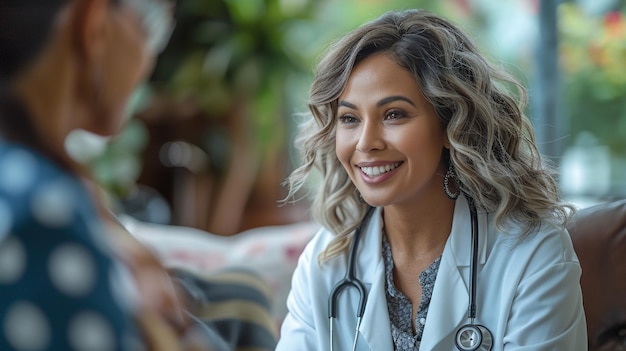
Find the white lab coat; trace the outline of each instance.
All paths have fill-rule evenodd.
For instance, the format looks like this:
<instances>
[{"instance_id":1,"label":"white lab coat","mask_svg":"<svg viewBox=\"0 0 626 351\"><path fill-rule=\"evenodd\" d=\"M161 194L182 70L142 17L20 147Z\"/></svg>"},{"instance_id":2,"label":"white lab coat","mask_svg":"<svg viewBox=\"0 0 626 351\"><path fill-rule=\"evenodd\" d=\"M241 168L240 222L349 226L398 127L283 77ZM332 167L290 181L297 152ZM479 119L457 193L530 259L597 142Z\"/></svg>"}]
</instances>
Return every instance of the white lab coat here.
<instances>
[{"instance_id":1,"label":"white lab coat","mask_svg":"<svg viewBox=\"0 0 626 351\"><path fill-rule=\"evenodd\" d=\"M572 351L587 350L586 322L582 304L580 281L581 270L568 233L564 228L545 225L535 234L520 242L513 233L506 235L496 230L490 216L478 213L479 235L477 289L477 323L488 327L493 335L493 351ZM288 312L281 329L281 335L276 351L329 350L328 298L333 287L344 278L347 267L347 255L339 256L320 266L317 257L332 238L332 233L322 229L309 243L300 258L292 280L292 289L287 300ZM466 199L460 196L455 206L452 230L444 249L424 329L420 350L456 350L454 339L457 329L467 323L469 270L471 255L470 214ZM381 210L377 209L362 234L358 249L356 275L368 289L367 303L359 333L357 350L393 350L385 291L384 263L381 255L382 227ZM340 294L338 305L338 316L334 324L334 350L351 350L355 332L358 295L355 288Z\"/></svg>"}]
</instances>

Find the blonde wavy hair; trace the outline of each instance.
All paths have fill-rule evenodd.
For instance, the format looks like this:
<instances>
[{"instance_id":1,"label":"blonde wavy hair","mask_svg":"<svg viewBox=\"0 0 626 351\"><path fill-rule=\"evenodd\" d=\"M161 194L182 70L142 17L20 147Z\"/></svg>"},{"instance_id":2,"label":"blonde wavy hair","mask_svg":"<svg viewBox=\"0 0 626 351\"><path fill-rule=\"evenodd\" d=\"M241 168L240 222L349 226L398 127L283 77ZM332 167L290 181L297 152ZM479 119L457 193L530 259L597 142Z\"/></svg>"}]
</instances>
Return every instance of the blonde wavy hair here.
<instances>
[{"instance_id":1,"label":"blonde wavy hair","mask_svg":"<svg viewBox=\"0 0 626 351\"><path fill-rule=\"evenodd\" d=\"M358 193L336 156L335 149L336 116L338 99L344 88L354 66L365 58L377 53L384 53L413 74L425 97L433 106L446 131L451 150L444 152L444 160L451 163L457 174L459 187L473 199L478 209L493 214L497 227L505 232L508 225L521 226L525 235L535 231L545 220L564 225L574 209L560 199L553 168L544 161L535 143L532 127L524 112L528 97L523 86L509 74L486 60L469 37L448 20L423 10L389 11L376 19L361 26L330 46L317 67L309 94L309 107L312 117L306 121L296 142L303 156L303 164L288 177L290 199L304 185L307 178L316 170L320 171L322 179L319 191L315 192L312 205L312 216L336 236L319 258L323 262L347 250L351 235L364 217L368 205L360 203Z\"/></svg>"}]
</instances>

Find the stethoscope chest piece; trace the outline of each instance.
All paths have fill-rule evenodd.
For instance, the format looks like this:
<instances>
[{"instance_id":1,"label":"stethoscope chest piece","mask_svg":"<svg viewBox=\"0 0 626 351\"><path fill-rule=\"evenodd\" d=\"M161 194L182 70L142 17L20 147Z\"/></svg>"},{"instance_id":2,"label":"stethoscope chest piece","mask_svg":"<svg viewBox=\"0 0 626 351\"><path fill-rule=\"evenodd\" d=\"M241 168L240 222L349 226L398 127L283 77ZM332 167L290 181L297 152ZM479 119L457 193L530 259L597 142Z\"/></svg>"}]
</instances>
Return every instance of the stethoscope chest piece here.
<instances>
[{"instance_id":1,"label":"stethoscope chest piece","mask_svg":"<svg viewBox=\"0 0 626 351\"><path fill-rule=\"evenodd\" d=\"M489 330L485 326L474 324L467 324L458 329L455 339L455 343L458 350L463 351L490 351L493 343L493 339Z\"/></svg>"},{"instance_id":2,"label":"stethoscope chest piece","mask_svg":"<svg viewBox=\"0 0 626 351\"><path fill-rule=\"evenodd\" d=\"M478 236L478 222L476 209L472 201L469 202L472 231L472 235L470 273L470 281L468 315L468 323L459 328L455 337L455 342L456 346L459 351L490 351L493 344L493 337L491 333L485 326L474 323L476 316L476 285L477 273L476 269L477 264Z\"/></svg>"},{"instance_id":3,"label":"stethoscope chest piece","mask_svg":"<svg viewBox=\"0 0 626 351\"><path fill-rule=\"evenodd\" d=\"M469 291L468 318L468 324L463 325L457 332L455 338L455 343L458 350L463 351L490 351L493 344L493 337L491 333L485 326L478 324L474 324L476 313L476 288L478 249L478 221L476 208L471 200L469 201L471 224L471 255ZM352 350L356 350L360 324L364 313L367 296L367 290L357 277L355 271L358 242L361 234L361 227L365 227L365 223L370 217L373 211L374 207L370 207L363 220L362 225L358 227L355 231L349 251L348 264L345 278L340 281L331 291L329 298L329 321L330 333L329 342L330 350L333 351L333 342L334 320L337 316L337 300L342 290L352 288L357 290L360 296L357 315L357 319L353 343Z\"/></svg>"}]
</instances>

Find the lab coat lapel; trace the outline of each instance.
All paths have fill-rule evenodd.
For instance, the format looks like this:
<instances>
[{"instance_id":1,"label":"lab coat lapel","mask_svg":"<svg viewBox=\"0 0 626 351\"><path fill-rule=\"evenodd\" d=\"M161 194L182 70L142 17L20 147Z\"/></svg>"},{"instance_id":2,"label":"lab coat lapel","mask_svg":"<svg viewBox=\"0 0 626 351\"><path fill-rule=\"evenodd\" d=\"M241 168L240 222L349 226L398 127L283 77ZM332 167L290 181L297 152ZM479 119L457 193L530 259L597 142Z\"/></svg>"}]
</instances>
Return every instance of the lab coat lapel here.
<instances>
[{"instance_id":1,"label":"lab coat lapel","mask_svg":"<svg viewBox=\"0 0 626 351\"><path fill-rule=\"evenodd\" d=\"M420 350L434 350L445 339L456 332L459 327L466 323L469 297L468 284L471 255L470 248L471 239L469 207L465 198L461 195L456 201L452 230L444 250L430 305ZM379 207L372 215L371 220L363 234L359 248L358 268L363 271L357 271L357 276L361 277L369 292L360 331L359 349L364 346L361 342L366 342L371 350L387 350L393 347L386 300L384 269L384 263L382 257L382 212ZM484 263L486 258L487 216L479 213L479 265Z\"/></svg>"},{"instance_id":2,"label":"lab coat lapel","mask_svg":"<svg viewBox=\"0 0 626 351\"><path fill-rule=\"evenodd\" d=\"M446 258L444 256L441 261L438 275L430 304L420 349L423 350L435 350L437 345L457 329L466 318L468 306L468 290L465 284L453 258Z\"/></svg>"},{"instance_id":3,"label":"lab coat lapel","mask_svg":"<svg viewBox=\"0 0 626 351\"><path fill-rule=\"evenodd\" d=\"M469 278L469 269L471 257L471 233L469 208L465 198L461 195L456 202L452 230L444 249L437 278L434 287L420 349L425 350L435 350L442 340L446 339L452 342L457 329L466 322L468 309L469 291L467 282ZM486 252L485 240L479 240L479 262L484 264ZM482 230L486 230L484 223L485 217L479 215L479 239Z\"/></svg>"},{"instance_id":4,"label":"lab coat lapel","mask_svg":"<svg viewBox=\"0 0 626 351\"><path fill-rule=\"evenodd\" d=\"M365 310L360 331L363 338L358 342L361 347L361 342L366 342L371 350L387 350L393 347L389 322L385 291L384 268L384 264L381 253L382 237L382 221L381 217L382 213L379 207L374 213L363 238L363 243L359 250L359 267L363 267L363 271L362 275L358 275L364 277L364 283L370 286Z\"/></svg>"}]
</instances>

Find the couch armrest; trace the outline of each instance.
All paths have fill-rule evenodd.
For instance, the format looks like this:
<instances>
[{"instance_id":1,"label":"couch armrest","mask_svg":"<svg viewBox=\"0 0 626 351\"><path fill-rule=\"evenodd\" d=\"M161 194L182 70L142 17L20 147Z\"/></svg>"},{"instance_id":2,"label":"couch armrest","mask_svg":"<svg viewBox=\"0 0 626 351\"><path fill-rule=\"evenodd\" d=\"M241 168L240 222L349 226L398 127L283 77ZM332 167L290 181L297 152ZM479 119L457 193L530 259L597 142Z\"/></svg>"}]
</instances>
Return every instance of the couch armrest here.
<instances>
[{"instance_id":1,"label":"couch armrest","mask_svg":"<svg viewBox=\"0 0 626 351\"><path fill-rule=\"evenodd\" d=\"M586 315L590 350L612 350L609 345L614 344L626 343L626 199L593 206L580 210L575 214L568 226L571 237L582 267L582 275L581 282L584 306Z\"/></svg>"}]
</instances>

